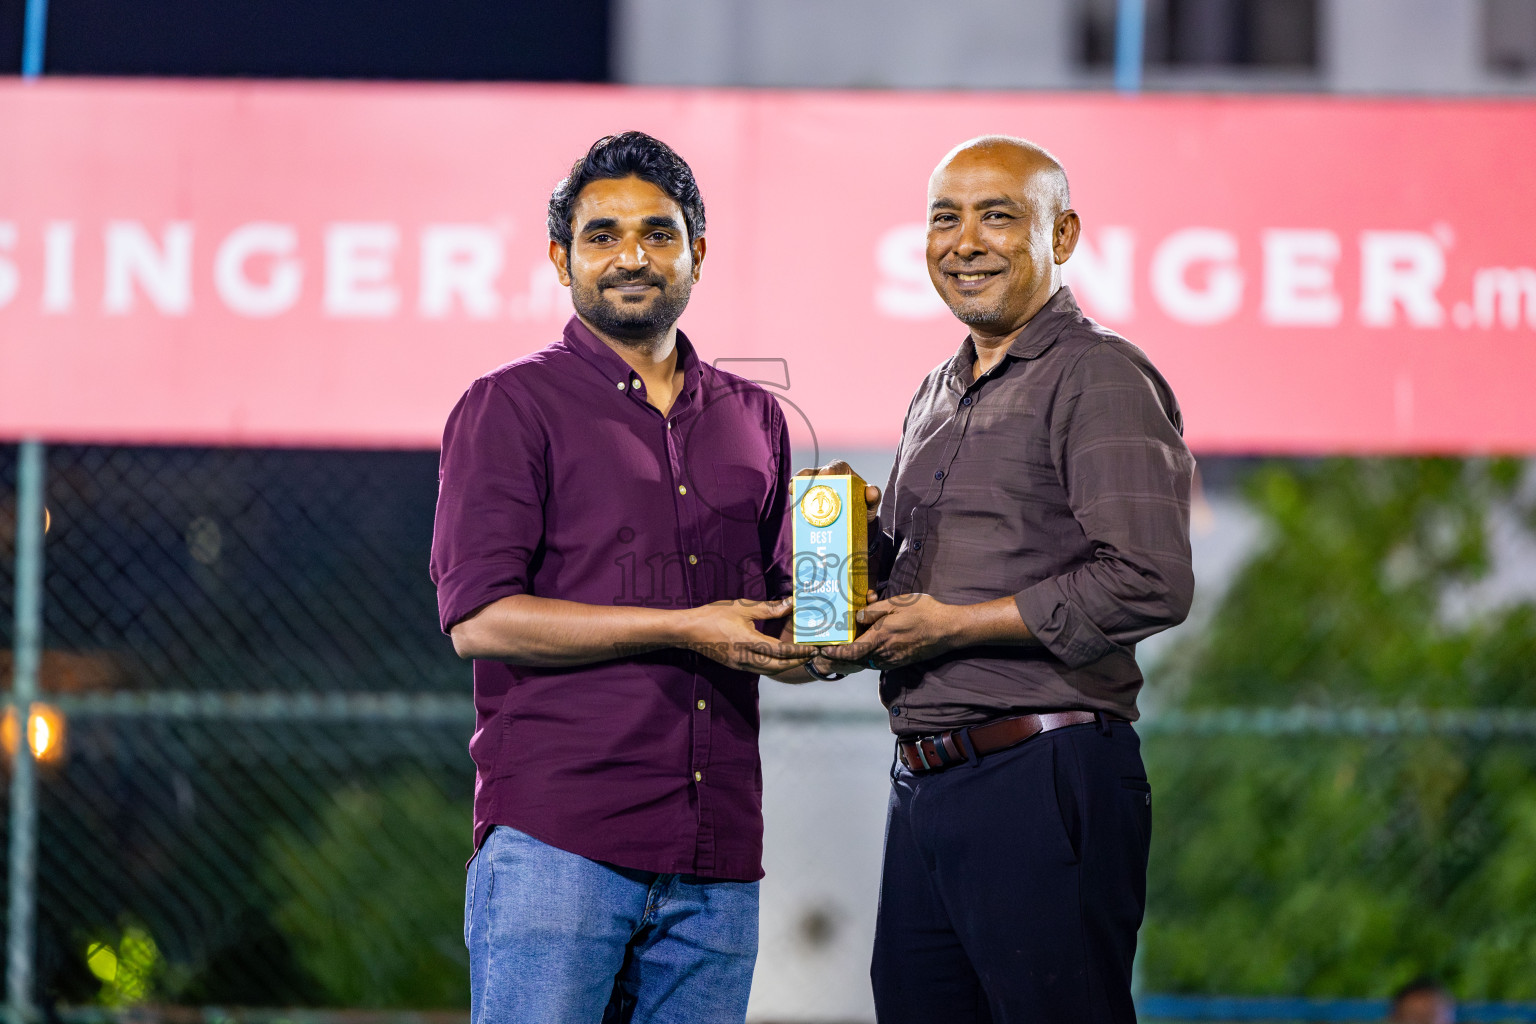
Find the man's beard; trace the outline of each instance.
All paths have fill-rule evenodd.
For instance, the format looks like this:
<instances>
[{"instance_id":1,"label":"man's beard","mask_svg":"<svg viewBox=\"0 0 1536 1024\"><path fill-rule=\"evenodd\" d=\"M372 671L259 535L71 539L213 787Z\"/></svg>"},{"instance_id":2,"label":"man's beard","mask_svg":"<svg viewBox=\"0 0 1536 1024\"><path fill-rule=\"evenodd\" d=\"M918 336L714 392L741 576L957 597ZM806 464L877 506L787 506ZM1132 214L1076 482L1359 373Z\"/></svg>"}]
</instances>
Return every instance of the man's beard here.
<instances>
[{"instance_id":1,"label":"man's beard","mask_svg":"<svg viewBox=\"0 0 1536 1024\"><path fill-rule=\"evenodd\" d=\"M963 323L972 327L983 327L1001 322L1004 316L1004 302L997 301L987 306L976 305L974 299L963 299L949 305L952 314Z\"/></svg>"},{"instance_id":2,"label":"man's beard","mask_svg":"<svg viewBox=\"0 0 1536 1024\"><path fill-rule=\"evenodd\" d=\"M631 274L610 274L600 278L594 287L573 286L571 294L573 307L580 316L602 334L622 343L638 345L652 341L664 334L677 322L689 301L692 279L686 272L669 288L659 276L646 270ZM604 295L604 288L630 283L644 283L654 285L661 293L647 306L631 308L621 301L613 302Z\"/></svg>"}]
</instances>

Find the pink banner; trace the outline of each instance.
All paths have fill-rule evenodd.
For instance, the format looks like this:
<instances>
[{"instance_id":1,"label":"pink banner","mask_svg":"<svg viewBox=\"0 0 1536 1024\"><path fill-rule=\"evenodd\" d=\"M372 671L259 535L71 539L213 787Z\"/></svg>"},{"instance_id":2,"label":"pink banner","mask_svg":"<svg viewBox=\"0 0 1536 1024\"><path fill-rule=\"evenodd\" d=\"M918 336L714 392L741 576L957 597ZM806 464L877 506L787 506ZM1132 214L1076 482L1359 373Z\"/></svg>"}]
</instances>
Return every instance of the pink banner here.
<instances>
[{"instance_id":1,"label":"pink banner","mask_svg":"<svg viewBox=\"0 0 1536 1024\"><path fill-rule=\"evenodd\" d=\"M1026 135L1053 150L1067 166L1085 237L1067 272L1087 310L1147 350L1181 397L1191 446L1205 452L1536 451L1536 145L1536 103L974 94L733 92L566 87L177 83L75 80L0 84L0 437L123 442L434 446L449 407L473 376L553 340L570 308L545 259L544 202L557 179L598 134L638 127L671 142L693 165L708 203L710 255L683 324L707 358L783 359L789 375L778 391L804 414L824 448L893 447L911 390L964 337L928 284L922 258L925 183L933 164L953 143L987 131Z\"/></svg>"}]
</instances>

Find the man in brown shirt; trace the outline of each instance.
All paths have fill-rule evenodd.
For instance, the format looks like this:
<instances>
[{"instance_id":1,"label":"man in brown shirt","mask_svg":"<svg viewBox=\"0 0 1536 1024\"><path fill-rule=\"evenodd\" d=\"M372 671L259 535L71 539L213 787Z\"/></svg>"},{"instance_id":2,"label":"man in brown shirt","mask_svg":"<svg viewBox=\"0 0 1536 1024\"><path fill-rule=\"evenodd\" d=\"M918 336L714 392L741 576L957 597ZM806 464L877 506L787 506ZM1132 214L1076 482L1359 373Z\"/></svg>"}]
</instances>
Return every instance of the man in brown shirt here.
<instances>
[{"instance_id":1,"label":"man in brown shirt","mask_svg":"<svg viewBox=\"0 0 1536 1024\"><path fill-rule=\"evenodd\" d=\"M1134 1021L1129 975L1144 905L1151 794L1132 726L1142 677L1134 655L1135 642L1184 620L1193 593L1188 518L1193 461L1181 438L1181 415L1170 387L1138 348L1084 316L1060 275L1081 231L1060 163L1036 145L1014 138L984 136L947 154L929 181L927 262L936 289L970 333L953 357L928 374L913 399L871 547L879 598L861 614L868 632L841 654L882 670L881 695L898 738L872 974L879 1020L889 1022Z\"/></svg>"}]
</instances>

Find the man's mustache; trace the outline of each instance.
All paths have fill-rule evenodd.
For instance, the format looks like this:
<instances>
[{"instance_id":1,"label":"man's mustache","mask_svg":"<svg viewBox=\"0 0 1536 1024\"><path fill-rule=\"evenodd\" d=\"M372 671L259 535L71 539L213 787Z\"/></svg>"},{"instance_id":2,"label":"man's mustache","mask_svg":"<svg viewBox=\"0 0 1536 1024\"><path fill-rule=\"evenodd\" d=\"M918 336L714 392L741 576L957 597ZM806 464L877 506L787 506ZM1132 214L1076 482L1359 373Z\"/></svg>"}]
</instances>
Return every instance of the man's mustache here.
<instances>
[{"instance_id":1,"label":"man's mustache","mask_svg":"<svg viewBox=\"0 0 1536 1024\"><path fill-rule=\"evenodd\" d=\"M617 273L606 275L598 280L598 289L623 285L638 284L646 284L665 290L666 282L653 272L642 270L630 273Z\"/></svg>"}]
</instances>

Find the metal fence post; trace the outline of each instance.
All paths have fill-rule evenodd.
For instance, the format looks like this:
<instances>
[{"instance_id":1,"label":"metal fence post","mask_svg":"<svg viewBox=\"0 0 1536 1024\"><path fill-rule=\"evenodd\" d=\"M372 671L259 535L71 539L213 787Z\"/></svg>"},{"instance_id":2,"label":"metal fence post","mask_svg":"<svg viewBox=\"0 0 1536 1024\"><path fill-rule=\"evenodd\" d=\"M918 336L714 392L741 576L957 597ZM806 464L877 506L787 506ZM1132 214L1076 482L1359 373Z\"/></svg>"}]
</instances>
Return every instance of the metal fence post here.
<instances>
[{"instance_id":1,"label":"metal fence post","mask_svg":"<svg viewBox=\"0 0 1536 1024\"><path fill-rule=\"evenodd\" d=\"M21 73L23 78L34 78L42 74L46 37L47 15L47 0L27 0L23 42Z\"/></svg>"},{"instance_id":2,"label":"metal fence post","mask_svg":"<svg viewBox=\"0 0 1536 1024\"><path fill-rule=\"evenodd\" d=\"M29 734L31 706L37 694L42 645L42 575L45 504L45 465L43 444L25 440L19 447L16 508L13 678L10 704L16 727L10 807L6 1014L10 1024L25 1024L36 1016L32 1000L33 977L37 814L34 766ZM26 0L20 77L27 81L43 74L47 26L48 0Z\"/></svg>"},{"instance_id":3,"label":"metal fence post","mask_svg":"<svg viewBox=\"0 0 1536 1024\"><path fill-rule=\"evenodd\" d=\"M35 440L21 443L18 457L15 545L15 617L11 706L16 728L16 741L13 759L9 831L9 887L7 953L7 1016L12 1024L25 1024L35 1018L32 996L37 822L35 768L29 735L30 709L37 696L42 647L42 575L45 525L45 462L43 445Z\"/></svg>"},{"instance_id":4,"label":"metal fence post","mask_svg":"<svg viewBox=\"0 0 1536 1024\"><path fill-rule=\"evenodd\" d=\"M1114 61L1114 85L1118 92L1131 94L1141 91L1144 63L1145 0L1119 0L1117 10ZM1142 964L1146 944L1144 938L1137 943L1132 968L1132 993L1138 1000L1143 993Z\"/></svg>"},{"instance_id":5,"label":"metal fence post","mask_svg":"<svg viewBox=\"0 0 1536 1024\"><path fill-rule=\"evenodd\" d=\"M1119 0L1116 21L1114 80L1116 91L1135 94L1141 90L1144 55L1145 0Z\"/></svg>"}]
</instances>

